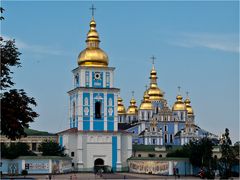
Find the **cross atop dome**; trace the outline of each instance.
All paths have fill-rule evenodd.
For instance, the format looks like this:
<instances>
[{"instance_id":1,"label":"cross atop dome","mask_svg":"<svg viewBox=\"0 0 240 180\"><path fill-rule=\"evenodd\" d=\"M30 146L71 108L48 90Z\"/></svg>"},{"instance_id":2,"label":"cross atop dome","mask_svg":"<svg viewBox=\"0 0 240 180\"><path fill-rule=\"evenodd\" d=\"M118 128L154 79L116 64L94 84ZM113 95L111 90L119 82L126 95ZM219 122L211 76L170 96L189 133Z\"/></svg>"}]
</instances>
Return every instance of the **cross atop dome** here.
<instances>
[{"instance_id":1,"label":"cross atop dome","mask_svg":"<svg viewBox=\"0 0 240 180\"><path fill-rule=\"evenodd\" d=\"M91 8L89 8L92 12L92 18L94 18L94 12L96 9L94 6L94 4L92 4Z\"/></svg>"}]
</instances>

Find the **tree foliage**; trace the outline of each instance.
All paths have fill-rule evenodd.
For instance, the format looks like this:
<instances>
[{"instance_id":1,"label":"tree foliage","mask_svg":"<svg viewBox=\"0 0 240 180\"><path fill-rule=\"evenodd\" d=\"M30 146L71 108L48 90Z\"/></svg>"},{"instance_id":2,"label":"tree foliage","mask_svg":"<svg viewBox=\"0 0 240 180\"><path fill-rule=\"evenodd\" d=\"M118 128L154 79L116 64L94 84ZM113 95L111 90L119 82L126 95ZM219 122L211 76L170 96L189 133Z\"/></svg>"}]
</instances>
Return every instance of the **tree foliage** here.
<instances>
[{"instance_id":1,"label":"tree foliage","mask_svg":"<svg viewBox=\"0 0 240 180\"><path fill-rule=\"evenodd\" d=\"M23 129L29 127L29 123L34 121L34 120L38 115L31 107L37 105L34 98L27 96L23 89L18 90L16 89L9 89L14 85L11 74L13 74L11 67L15 66L20 67L20 60L19 56L22 54L18 50L18 49L15 45L15 41L13 40L4 41L1 37L0 41L1 55L1 89L3 93L1 93L1 134L5 135L9 138L13 140L17 138L21 138L21 136L27 136Z\"/></svg>"},{"instance_id":2,"label":"tree foliage","mask_svg":"<svg viewBox=\"0 0 240 180\"><path fill-rule=\"evenodd\" d=\"M42 155L45 156L65 156L64 152L65 148L61 146L56 142L50 141L45 141L41 143L38 149L41 153L42 151Z\"/></svg>"},{"instance_id":3,"label":"tree foliage","mask_svg":"<svg viewBox=\"0 0 240 180\"><path fill-rule=\"evenodd\" d=\"M5 143L1 143L1 154L2 158L13 159L15 159L20 156L30 156L37 155L35 154L31 151L30 152L29 146L25 143L17 142L19 143L11 143L10 146L7 146Z\"/></svg>"},{"instance_id":4,"label":"tree foliage","mask_svg":"<svg viewBox=\"0 0 240 180\"><path fill-rule=\"evenodd\" d=\"M231 140L229 136L229 129L227 128L226 127L225 132L222 137L221 145L221 149L222 157L220 159L220 164L222 172L221 173L222 178L227 178L231 177L231 172L232 166L236 160L237 155L238 157L237 153L239 153L239 150L235 150L238 148L230 146L232 145L232 144Z\"/></svg>"}]
</instances>

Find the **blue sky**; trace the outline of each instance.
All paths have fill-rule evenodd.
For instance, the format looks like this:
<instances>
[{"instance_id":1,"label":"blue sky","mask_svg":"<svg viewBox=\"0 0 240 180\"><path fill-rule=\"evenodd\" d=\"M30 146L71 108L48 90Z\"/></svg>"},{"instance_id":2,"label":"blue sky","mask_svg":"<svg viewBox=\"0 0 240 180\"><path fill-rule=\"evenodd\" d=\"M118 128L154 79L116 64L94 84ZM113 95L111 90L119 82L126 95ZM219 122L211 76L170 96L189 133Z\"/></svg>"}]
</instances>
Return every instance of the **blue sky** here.
<instances>
[{"instance_id":1,"label":"blue sky","mask_svg":"<svg viewBox=\"0 0 240 180\"><path fill-rule=\"evenodd\" d=\"M223 132L226 127L230 128L230 133L234 143L239 137L239 19L239 5L237 1L233 2L189 2L171 2L94 2L96 9L95 18L101 42L100 46L108 54L110 62L109 66L116 67L115 76L115 86L121 89L121 95L127 108L131 97L131 91L134 90L138 106L140 104L146 84L149 84L149 75L151 67L151 55L156 56L155 66L158 73L158 85L164 92L170 106L174 103L177 92L177 86L181 86L181 93L185 98L185 92L189 91L196 118L196 124L205 129L218 135ZM79 2L75 1L69 2L56 1L28 2L15 2L3 1L2 5L5 10L4 14L5 19L2 23L1 34L6 38L14 38L22 54L21 56L22 68L14 68L14 79L16 88L23 88L31 96L35 97L38 104L36 110L40 115L31 126L31 128L53 132L57 132L68 127L68 97L67 92L73 87L71 70L77 67L77 56L85 47L85 41L91 18L91 2Z\"/></svg>"}]
</instances>

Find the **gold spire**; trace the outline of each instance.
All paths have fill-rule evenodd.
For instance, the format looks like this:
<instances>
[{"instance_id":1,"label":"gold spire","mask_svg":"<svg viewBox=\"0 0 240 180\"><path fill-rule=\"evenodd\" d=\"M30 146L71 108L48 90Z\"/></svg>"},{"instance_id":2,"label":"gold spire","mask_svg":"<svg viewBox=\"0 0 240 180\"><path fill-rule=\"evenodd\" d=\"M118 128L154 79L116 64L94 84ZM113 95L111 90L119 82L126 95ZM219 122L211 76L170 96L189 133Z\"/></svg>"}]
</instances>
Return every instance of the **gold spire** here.
<instances>
[{"instance_id":1,"label":"gold spire","mask_svg":"<svg viewBox=\"0 0 240 180\"><path fill-rule=\"evenodd\" d=\"M183 99L181 95L180 94L180 87L177 88L179 88L179 92L176 98L177 100L174 104L172 108L173 111L179 111L180 110L181 111L186 110L186 106L184 102L181 100Z\"/></svg>"},{"instance_id":2,"label":"gold spire","mask_svg":"<svg viewBox=\"0 0 240 180\"><path fill-rule=\"evenodd\" d=\"M194 115L194 113L193 109L190 104L191 102L189 97L189 93L187 92L186 91L187 96L185 101L183 102L185 103L188 116L190 116Z\"/></svg>"},{"instance_id":3,"label":"gold spire","mask_svg":"<svg viewBox=\"0 0 240 180\"><path fill-rule=\"evenodd\" d=\"M80 53L78 57L78 65L81 66L100 67L107 67L108 65L108 57L106 53L100 48L99 49L99 44L100 42L98 33L96 29L96 23L94 19L93 13L92 15L92 19L90 22L90 29L87 35L87 39L86 41L87 47L81 52ZM92 7L93 9L95 8L93 7Z\"/></svg>"},{"instance_id":4,"label":"gold spire","mask_svg":"<svg viewBox=\"0 0 240 180\"><path fill-rule=\"evenodd\" d=\"M126 114L126 111L124 106L122 102L123 102L122 98L120 97L118 97L118 113L119 115Z\"/></svg>"},{"instance_id":5,"label":"gold spire","mask_svg":"<svg viewBox=\"0 0 240 180\"><path fill-rule=\"evenodd\" d=\"M149 99L148 91L147 89L144 93L143 100L139 108L141 110L152 110L153 108L151 101Z\"/></svg>"},{"instance_id":6,"label":"gold spire","mask_svg":"<svg viewBox=\"0 0 240 180\"><path fill-rule=\"evenodd\" d=\"M150 74L150 86L148 90L149 99L150 101L161 100L163 97L163 92L158 88L157 83L157 73L154 66L154 61L155 57L153 55L152 60L153 58L152 68Z\"/></svg>"},{"instance_id":7,"label":"gold spire","mask_svg":"<svg viewBox=\"0 0 240 180\"><path fill-rule=\"evenodd\" d=\"M134 91L132 91L132 95L133 93L132 98L130 101L130 105L127 110L127 114L130 115L137 115L138 111L136 104L136 100L134 98Z\"/></svg>"}]
</instances>

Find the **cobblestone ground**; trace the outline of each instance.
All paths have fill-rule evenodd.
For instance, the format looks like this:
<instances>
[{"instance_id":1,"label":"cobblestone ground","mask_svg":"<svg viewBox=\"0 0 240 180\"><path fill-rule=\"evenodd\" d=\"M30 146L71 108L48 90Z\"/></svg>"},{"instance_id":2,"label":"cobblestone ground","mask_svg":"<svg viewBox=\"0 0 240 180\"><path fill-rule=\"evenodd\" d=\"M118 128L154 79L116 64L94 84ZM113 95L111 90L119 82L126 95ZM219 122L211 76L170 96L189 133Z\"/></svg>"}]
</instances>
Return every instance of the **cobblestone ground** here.
<instances>
[{"instance_id":1,"label":"cobblestone ground","mask_svg":"<svg viewBox=\"0 0 240 180\"><path fill-rule=\"evenodd\" d=\"M193 177L189 177L183 176L179 178L176 178L172 176L165 176L151 175L143 174L125 173L121 173L107 174L103 174L101 178L100 176L92 173L73 173L69 174L53 175L51 178L51 180L85 180L104 179L141 179L145 180L156 179L177 179L181 180L188 179L201 179L199 178ZM30 179L43 180L48 180L50 176L46 175L28 175L25 180L28 178ZM19 176L17 177L12 177L12 179L17 179L19 180L19 178L24 179Z\"/></svg>"},{"instance_id":2,"label":"cobblestone ground","mask_svg":"<svg viewBox=\"0 0 240 180\"><path fill-rule=\"evenodd\" d=\"M200 180L200 178L191 176L182 176L179 178L172 176L167 176L151 175L145 174L125 173L121 173L107 174L103 174L101 178L100 176L92 173L73 173L69 174L53 175L51 178L51 180L82 180L107 179L140 179L144 180L159 179L170 179L177 180L194 179L198 179ZM21 176L8 178L6 179L17 180L25 180L30 179L39 180L49 180L49 176L47 175L28 175L25 179ZM5 178L3 177L2 179L4 180ZM239 179L237 178L232 178L235 179ZM220 178L215 178L218 179Z\"/></svg>"}]
</instances>

